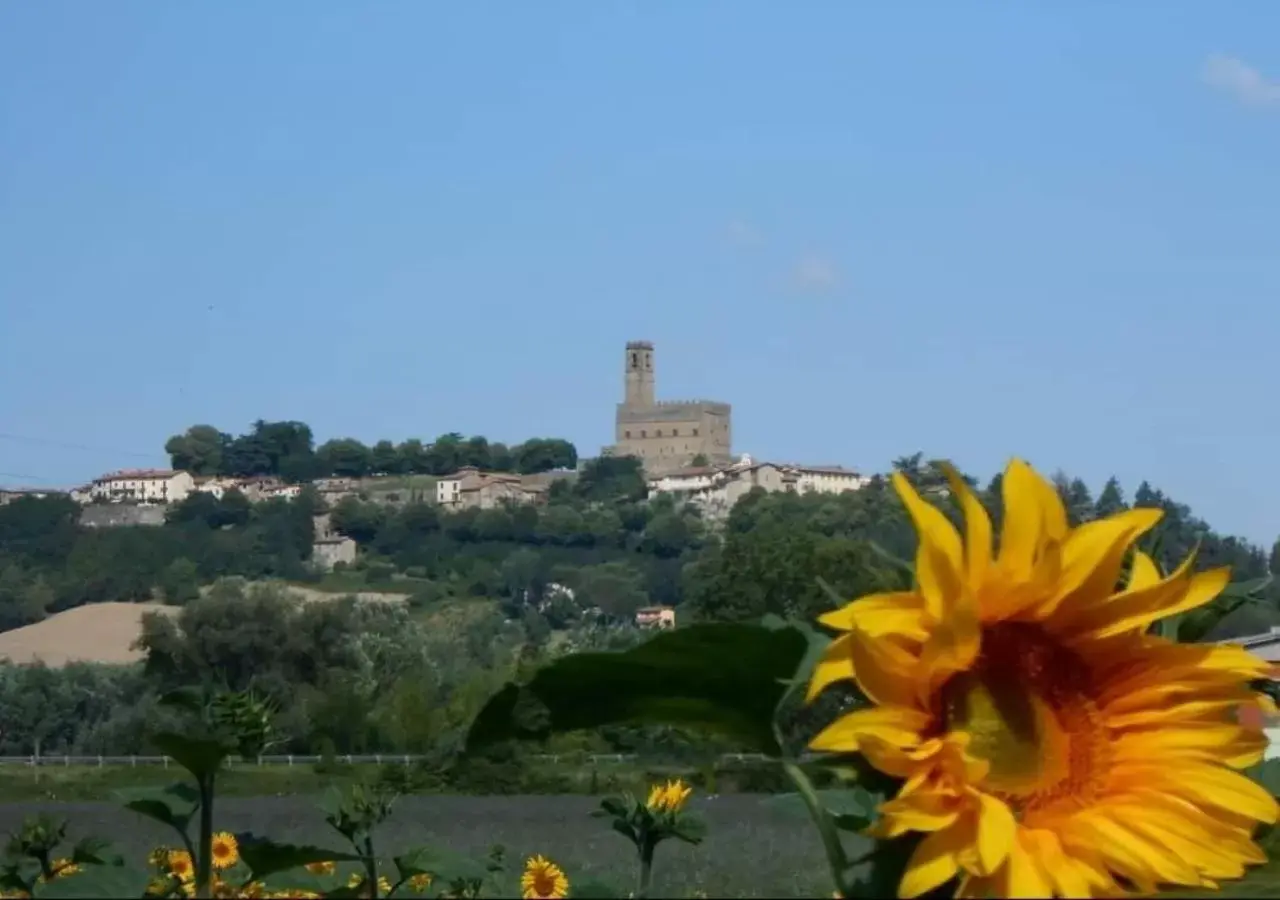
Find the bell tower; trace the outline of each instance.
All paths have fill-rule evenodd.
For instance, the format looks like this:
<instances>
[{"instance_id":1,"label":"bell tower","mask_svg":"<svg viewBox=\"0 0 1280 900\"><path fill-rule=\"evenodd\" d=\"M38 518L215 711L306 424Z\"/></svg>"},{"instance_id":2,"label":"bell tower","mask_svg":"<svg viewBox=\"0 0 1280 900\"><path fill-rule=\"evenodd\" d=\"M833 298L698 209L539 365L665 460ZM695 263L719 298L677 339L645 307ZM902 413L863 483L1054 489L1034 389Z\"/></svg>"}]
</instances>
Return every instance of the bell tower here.
<instances>
[{"instance_id":1,"label":"bell tower","mask_svg":"<svg viewBox=\"0 0 1280 900\"><path fill-rule=\"evenodd\" d=\"M650 341L629 341L626 345L624 370L625 374L625 388L624 405L633 408L647 408L655 405L655 377L653 365L654 346Z\"/></svg>"}]
</instances>

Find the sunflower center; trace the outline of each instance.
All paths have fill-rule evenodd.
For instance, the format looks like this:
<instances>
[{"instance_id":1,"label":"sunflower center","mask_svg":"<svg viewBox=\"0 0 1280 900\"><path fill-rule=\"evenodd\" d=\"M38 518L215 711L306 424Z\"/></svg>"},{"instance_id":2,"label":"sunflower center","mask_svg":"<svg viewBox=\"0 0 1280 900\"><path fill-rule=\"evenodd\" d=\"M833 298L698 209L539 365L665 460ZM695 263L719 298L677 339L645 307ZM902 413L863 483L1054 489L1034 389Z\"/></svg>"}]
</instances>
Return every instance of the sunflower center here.
<instances>
[{"instance_id":1,"label":"sunflower center","mask_svg":"<svg viewBox=\"0 0 1280 900\"><path fill-rule=\"evenodd\" d=\"M1092 696L1087 665L1077 654L1053 641L1038 626L1020 623L1004 623L984 628L980 655L972 668L951 678L941 692L941 714L948 730L964 730L971 736L970 753L990 763L982 788L1006 801L1022 819L1064 805L1076 806L1087 802L1095 793L1105 766L1106 739Z\"/></svg>"}]
</instances>

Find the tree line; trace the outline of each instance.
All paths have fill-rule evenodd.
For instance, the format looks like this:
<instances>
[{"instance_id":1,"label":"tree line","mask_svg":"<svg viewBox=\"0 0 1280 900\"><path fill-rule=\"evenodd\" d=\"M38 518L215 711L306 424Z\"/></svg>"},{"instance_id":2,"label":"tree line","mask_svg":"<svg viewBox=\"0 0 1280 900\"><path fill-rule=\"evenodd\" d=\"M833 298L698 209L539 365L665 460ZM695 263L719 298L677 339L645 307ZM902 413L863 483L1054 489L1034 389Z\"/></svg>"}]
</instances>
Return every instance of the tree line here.
<instances>
[{"instance_id":1,"label":"tree line","mask_svg":"<svg viewBox=\"0 0 1280 900\"><path fill-rule=\"evenodd\" d=\"M450 512L419 500L392 506L353 496L330 510L332 524L360 544L358 564L336 576L355 588L394 585L408 597L404 604L299 603L277 586L249 583L261 578L316 579L309 568L312 516L323 509L310 489L295 500L250 504L233 491L220 500L202 493L172 507L165 526L94 530L78 526L73 505L58 499L22 498L0 509L0 628L10 628L84 602L157 599L183 607L177 615L148 617L141 640L146 662L133 667L70 666L62 670L0 665L0 708L22 711L0 737L0 753L27 753L37 737L48 752L145 752L131 742L156 715L156 693L177 685L217 681L258 688L277 702L285 744L292 752L422 752L453 740L488 693L517 670L566 649L626 646L644 637L631 625L635 609L652 603L675 606L678 620L753 620L767 613L812 618L841 598L908 586L916 536L887 478L877 477L862 491L832 496L753 492L735 506L724 523L713 523L668 495L648 498L637 460L606 457L588 462L576 479L555 482L545 505ZM1129 498L1113 478L1095 498L1084 482L1060 475L1054 480L1075 524L1134 505L1161 507L1166 518L1141 544L1169 571L1196 545L1199 567L1231 564L1237 581L1280 573L1280 545L1267 550L1217 532L1186 507L1145 482ZM1211 640L1258 632L1280 622L1280 593L1273 583L1251 604L1234 608L1203 635ZM942 474L916 455L894 465L955 517ZM978 489L999 521L999 478ZM636 736L596 736L607 753Z\"/></svg>"},{"instance_id":2,"label":"tree line","mask_svg":"<svg viewBox=\"0 0 1280 900\"><path fill-rule=\"evenodd\" d=\"M579 461L575 445L560 438L534 438L512 446L477 436L467 438L457 433L443 434L428 444L416 438L397 443L383 439L370 446L354 438L335 438L316 446L311 428L300 421L256 421L247 433L233 436L210 425L195 425L168 439L164 447L173 467L200 476L276 476L295 484L325 477L362 477L372 475L446 475L466 466L495 471L528 474L558 469L573 469Z\"/></svg>"}]
</instances>

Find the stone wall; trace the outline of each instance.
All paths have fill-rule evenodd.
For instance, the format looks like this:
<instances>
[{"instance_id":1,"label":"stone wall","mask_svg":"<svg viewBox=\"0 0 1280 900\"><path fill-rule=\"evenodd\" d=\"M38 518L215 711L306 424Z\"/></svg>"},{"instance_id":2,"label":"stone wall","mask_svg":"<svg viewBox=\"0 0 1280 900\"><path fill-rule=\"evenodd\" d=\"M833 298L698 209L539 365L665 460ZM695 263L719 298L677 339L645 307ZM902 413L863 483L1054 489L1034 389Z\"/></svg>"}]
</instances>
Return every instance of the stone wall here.
<instances>
[{"instance_id":1,"label":"stone wall","mask_svg":"<svg viewBox=\"0 0 1280 900\"><path fill-rule=\"evenodd\" d=\"M157 505L134 505L133 504L91 504L83 507L80 516L80 524L89 527L113 527L145 525L150 526L158 526L164 524L165 516L165 507Z\"/></svg>"}]
</instances>

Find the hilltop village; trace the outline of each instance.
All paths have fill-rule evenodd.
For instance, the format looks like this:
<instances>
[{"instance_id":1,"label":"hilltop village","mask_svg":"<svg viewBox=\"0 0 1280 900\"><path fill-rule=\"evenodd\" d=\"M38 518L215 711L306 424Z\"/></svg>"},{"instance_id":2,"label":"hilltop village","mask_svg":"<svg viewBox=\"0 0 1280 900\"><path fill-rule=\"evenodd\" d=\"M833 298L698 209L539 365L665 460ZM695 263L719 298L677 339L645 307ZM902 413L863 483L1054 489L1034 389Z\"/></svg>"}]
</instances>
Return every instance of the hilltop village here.
<instances>
[{"instance_id":1,"label":"hilltop village","mask_svg":"<svg viewBox=\"0 0 1280 900\"><path fill-rule=\"evenodd\" d=\"M838 493L860 489L871 480L857 471L833 465L805 465L757 460L746 454L735 457L732 447L732 409L730 403L710 400L670 401L656 398L655 345L646 341L628 341L623 354L623 397L616 409L614 443L601 451L604 456L636 458L642 467L649 496L667 494L698 507L706 520L722 521L734 504L754 488L801 493ZM470 464L440 476L410 476L375 471L361 477L328 477L296 481L276 475L235 476L202 474L183 468L117 470L66 492L32 488L0 489L0 505L22 496L47 496L63 492L82 506L81 522L90 527L163 524L166 508L204 491L219 500L235 490L252 503L298 497L309 484L321 498L323 509L331 509L347 496L394 504L423 500L449 511L544 503L554 482L575 479L584 463L528 473L490 471ZM333 531L328 513L316 516L313 561L324 569L356 560L357 542Z\"/></svg>"}]
</instances>

